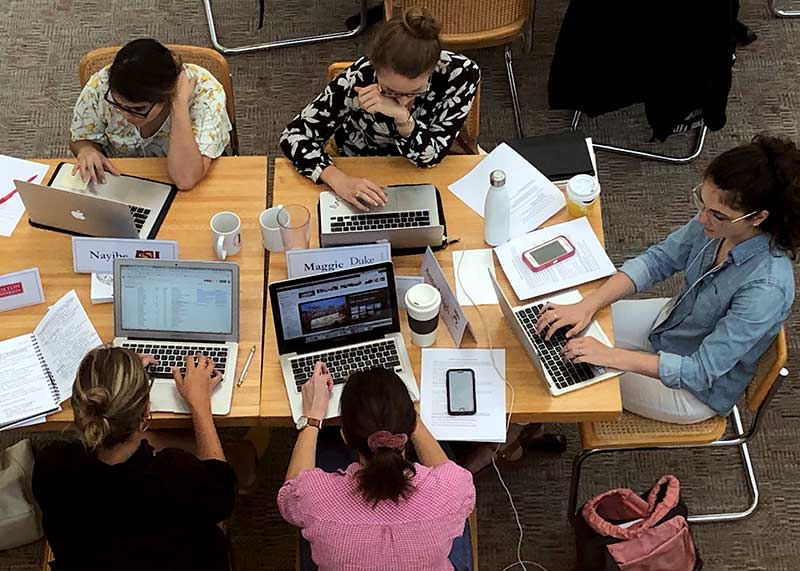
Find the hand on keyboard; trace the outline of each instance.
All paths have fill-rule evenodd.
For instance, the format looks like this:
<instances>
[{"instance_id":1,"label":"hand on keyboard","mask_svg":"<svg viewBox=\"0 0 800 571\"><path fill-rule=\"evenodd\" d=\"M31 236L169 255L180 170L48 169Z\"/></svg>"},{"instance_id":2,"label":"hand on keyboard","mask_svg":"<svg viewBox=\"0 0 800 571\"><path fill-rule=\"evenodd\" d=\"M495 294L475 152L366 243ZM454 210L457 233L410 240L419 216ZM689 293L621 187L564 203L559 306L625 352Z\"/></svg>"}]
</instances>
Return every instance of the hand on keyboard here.
<instances>
[{"instance_id":1,"label":"hand on keyboard","mask_svg":"<svg viewBox=\"0 0 800 571\"><path fill-rule=\"evenodd\" d=\"M318 361L315 366L313 375L303 384L302 391L302 395L303 415L309 418L313 418L321 420L326 417L328 405L333 387L333 380L326 365L322 362Z\"/></svg>"},{"instance_id":2,"label":"hand on keyboard","mask_svg":"<svg viewBox=\"0 0 800 571\"><path fill-rule=\"evenodd\" d=\"M140 357L145 368L147 368L151 365L158 365L158 362L153 355L147 354L139 354L139 358Z\"/></svg>"},{"instance_id":3,"label":"hand on keyboard","mask_svg":"<svg viewBox=\"0 0 800 571\"><path fill-rule=\"evenodd\" d=\"M604 344L595 338L586 336L570 340L565 346L562 352L563 357L567 360L573 363L586 363L601 367L606 367L619 368L615 364L614 359L617 350Z\"/></svg>"},{"instance_id":4,"label":"hand on keyboard","mask_svg":"<svg viewBox=\"0 0 800 571\"><path fill-rule=\"evenodd\" d=\"M536 324L536 332L541 335L546 331L545 339L550 340L554 333L560 329L572 326L569 330L565 331L565 337L571 338L583 331L591 322L597 310L585 299L575 304L564 305L549 303L545 305Z\"/></svg>"},{"instance_id":5,"label":"hand on keyboard","mask_svg":"<svg viewBox=\"0 0 800 571\"><path fill-rule=\"evenodd\" d=\"M190 407L193 412L211 412L211 395L214 389L222 381L222 374L216 370L214 362L200 353L194 356L186 356L185 361L185 374L181 374L179 367L172 367L172 373L178 391Z\"/></svg>"}]
</instances>

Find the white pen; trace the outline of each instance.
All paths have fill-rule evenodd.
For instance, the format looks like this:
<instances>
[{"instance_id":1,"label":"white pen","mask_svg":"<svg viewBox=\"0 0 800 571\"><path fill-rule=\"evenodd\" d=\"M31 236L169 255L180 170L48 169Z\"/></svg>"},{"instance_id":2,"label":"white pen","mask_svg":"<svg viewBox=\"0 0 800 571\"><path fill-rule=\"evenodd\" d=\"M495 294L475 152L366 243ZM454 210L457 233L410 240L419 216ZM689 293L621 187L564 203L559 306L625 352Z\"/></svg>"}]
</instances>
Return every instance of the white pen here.
<instances>
[{"instance_id":1,"label":"white pen","mask_svg":"<svg viewBox=\"0 0 800 571\"><path fill-rule=\"evenodd\" d=\"M250 350L242 371L239 378L237 382L237 387L242 385L244 381L256 349L256 345L253 345Z\"/></svg>"}]
</instances>

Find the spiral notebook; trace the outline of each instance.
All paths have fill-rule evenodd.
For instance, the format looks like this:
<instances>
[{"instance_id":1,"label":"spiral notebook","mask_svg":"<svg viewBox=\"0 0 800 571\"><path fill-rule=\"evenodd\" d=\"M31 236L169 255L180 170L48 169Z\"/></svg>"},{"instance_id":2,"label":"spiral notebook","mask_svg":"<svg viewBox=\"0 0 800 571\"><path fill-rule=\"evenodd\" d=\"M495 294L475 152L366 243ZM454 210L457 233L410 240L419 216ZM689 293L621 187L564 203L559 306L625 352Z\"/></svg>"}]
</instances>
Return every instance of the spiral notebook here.
<instances>
[{"instance_id":1,"label":"spiral notebook","mask_svg":"<svg viewBox=\"0 0 800 571\"><path fill-rule=\"evenodd\" d=\"M51 307L33 332L0 342L0 431L27 424L26 422L60 410L60 403L69 398L77 369L84 355L90 350L100 345L101 341L78 298L74 290L66 294Z\"/></svg>"}]
</instances>

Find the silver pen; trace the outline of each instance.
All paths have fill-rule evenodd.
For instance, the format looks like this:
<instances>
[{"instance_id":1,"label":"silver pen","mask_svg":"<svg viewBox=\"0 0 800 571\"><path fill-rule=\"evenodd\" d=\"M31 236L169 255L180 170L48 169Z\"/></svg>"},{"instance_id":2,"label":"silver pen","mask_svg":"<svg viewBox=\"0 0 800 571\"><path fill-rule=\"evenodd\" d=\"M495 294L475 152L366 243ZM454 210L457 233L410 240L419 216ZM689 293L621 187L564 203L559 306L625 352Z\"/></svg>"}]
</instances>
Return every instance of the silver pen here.
<instances>
[{"instance_id":1,"label":"silver pen","mask_svg":"<svg viewBox=\"0 0 800 571\"><path fill-rule=\"evenodd\" d=\"M243 369L237 382L237 387L242 385L245 378L254 355L256 348L254 344L250 350L247 358L244 365Z\"/></svg>"}]
</instances>

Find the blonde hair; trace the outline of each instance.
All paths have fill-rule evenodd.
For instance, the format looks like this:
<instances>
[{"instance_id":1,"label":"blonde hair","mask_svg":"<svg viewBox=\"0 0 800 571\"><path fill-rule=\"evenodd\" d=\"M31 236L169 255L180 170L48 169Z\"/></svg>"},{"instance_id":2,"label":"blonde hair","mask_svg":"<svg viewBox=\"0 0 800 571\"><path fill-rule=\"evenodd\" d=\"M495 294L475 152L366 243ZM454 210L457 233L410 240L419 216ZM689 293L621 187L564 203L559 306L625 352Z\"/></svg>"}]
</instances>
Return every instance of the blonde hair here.
<instances>
[{"instance_id":1,"label":"blonde hair","mask_svg":"<svg viewBox=\"0 0 800 571\"><path fill-rule=\"evenodd\" d=\"M93 451L99 447L109 447L124 441L138 429L144 419L149 401L149 379L140 357L135 353L124 348L104 346L90 351L82 360L75 379L71 401L76 426L85 445Z\"/></svg>"}]
</instances>

